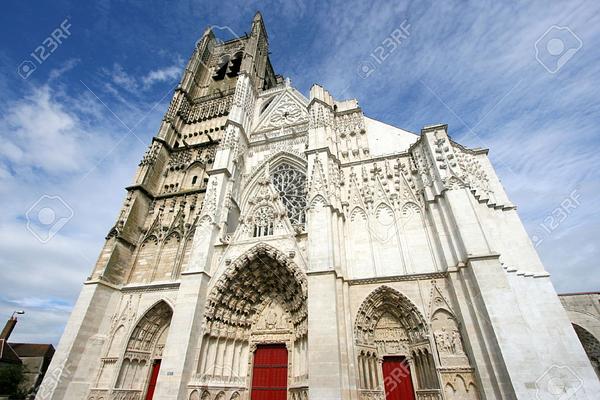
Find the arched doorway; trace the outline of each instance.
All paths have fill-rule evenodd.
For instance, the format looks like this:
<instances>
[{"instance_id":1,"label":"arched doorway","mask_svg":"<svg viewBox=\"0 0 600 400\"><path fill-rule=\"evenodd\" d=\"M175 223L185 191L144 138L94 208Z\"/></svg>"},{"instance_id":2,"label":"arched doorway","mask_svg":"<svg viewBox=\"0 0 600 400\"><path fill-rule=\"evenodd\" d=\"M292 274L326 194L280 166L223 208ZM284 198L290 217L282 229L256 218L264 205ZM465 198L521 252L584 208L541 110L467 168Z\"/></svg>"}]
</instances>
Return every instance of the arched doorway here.
<instances>
[{"instance_id":1,"label":"arched doorway","mask_svg":"<svg viewBox=\"0 0 600 400\"><path fill-rule=\"evenodd\" d=\"M139 396L137 398L148 400L152 400L158 376L162 354L172 316L172 308L166 303L162 301L152 307L139 321L131 333L121 361L121 365L113 394L118 395L122 393Z\"/></svg>"},{"instance_id":2,"label":"arched doorway","mask_svg":"<svg viewBox=\"0 0 600 400\"><path fill-rule=\"evenodd\" d=\"M240 393L251 392L243 397L255 400L279 398L264 396L277 393L285 399L307 391L307 285L304 273L282 253L271 246L260 243L230 264L218 281L213 285L207 301L198 369L199 385L216 391L226 385L228 391ZM270 381L260 380L267 368L271 368L269 376L278 376L276 380Z\"/></svg>"},{"instance_id":3,"label":"arched doorway","mask_svg":"<svg viewBox=\"0 0 600 400\"><path fill-rule=\"evenodd\" d=\"M404 400L420 398L417 393L430 394L435 398L441 396L438 377L434 361L427 327L422 316L413 304L404 296L390 287L382 286L371 293L364 301L359 310L355 320L354 331L355 343L357 347L359 383L362 398L381 398L385 396L386 400Z\"/></svg>"}]
</instances>

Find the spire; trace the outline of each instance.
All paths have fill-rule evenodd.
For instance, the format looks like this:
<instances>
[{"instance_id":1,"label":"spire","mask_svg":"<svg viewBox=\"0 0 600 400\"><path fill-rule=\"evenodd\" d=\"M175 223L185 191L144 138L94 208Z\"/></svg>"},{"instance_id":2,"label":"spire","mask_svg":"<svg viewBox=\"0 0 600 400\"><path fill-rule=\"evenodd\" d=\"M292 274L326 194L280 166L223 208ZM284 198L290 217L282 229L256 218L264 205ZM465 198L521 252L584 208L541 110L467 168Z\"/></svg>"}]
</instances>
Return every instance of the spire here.
<instances>
[{"instance_id":1,"label":"spire","mask_svg":"<svg viewBox=\"0 0 600 400\"><path fill-rule=\"evenodd\" d=\"M268 36L266 30L266 29L262 15L258 10L253 18L252 29L253 34L263 34L266 39Z\"/></svg>"}]
</instances>

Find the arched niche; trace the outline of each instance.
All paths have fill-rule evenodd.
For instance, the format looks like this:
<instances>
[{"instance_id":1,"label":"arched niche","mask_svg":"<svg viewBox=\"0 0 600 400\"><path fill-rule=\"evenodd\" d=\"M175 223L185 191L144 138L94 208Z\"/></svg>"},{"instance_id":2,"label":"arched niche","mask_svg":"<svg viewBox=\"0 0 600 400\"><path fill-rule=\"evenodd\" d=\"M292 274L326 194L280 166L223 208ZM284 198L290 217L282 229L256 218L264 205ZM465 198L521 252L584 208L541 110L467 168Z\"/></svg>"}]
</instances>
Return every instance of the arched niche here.
<instances>
[{"instance_id":1,"label":"arched niche","mask_svg":"<svg viewBox=\"0 0 600 400\"><path fill-rule=\"evenodd\" d=\"M149 282L152 278L156 262L159 252L159 241L157 237L153 235L151 235L144 240L142 244L141 244L129 277L129 283L144 283Z\"/></svg>"},{"instance_id":2,"label":"arched niche","mask_svg":"<svg viewBox=\"0 0 600 400\"><path fill-rule=\"evenodd\" d=\"M379 287L369 294L360 307L354 322L354 336L358 351L358 381L363 392L384 392L381 384L384 380L381 363L387 356L400 356L405 358L409 365L413 387L424 390L439 390L439 381L434 360L433 360L427 325L422 315L408 298L390 287L384 285Z\"/></svg>"},{"instance_id":3,"label":"arched niche","mask_svg":"<svg viewBox=\"0 0 600 400\"><path fill-rule=\"evenodd\" d=\"M400 242L398 221L394 212L388 204L381 203L376 207L374 215L370 222L370 228L374 253L374 257L376 264L376 270L383 275L398 275L406 272L403 259L402 246Z\"/></svg>"},{"instance_id":4,"label":"arched niche","mask_svg":"<svg viewBox=\"0 0 600 400\"><path fill-rule=\"evenodd\" d=\"M206 166L200 162L195 162L187 168L183 182L182 189L185 190L201 189L206 187L204 180L206 176Z\"/></svg>"},{"instance_id":5,"label":"arched niche","mask_svg":"<svg viewBox=\"0 0 600 400\"><path fill-rule=\"evenodd\" d=\"M166 302L160 301L148 310L139 320L130 334L124 353L121 358L122 361L115 388L143 392L147 388L149 377L150 368L156 360L160 360L166 339L172 316L172 309Z\"/></svg>"},{"instance_id":6,"label":"arched niche","mask_svg":"<svg viewBox=\"0 0 600 400\"><path fill-rule=\"evenodd\" d=\"M298 155L288 152L283 151L272 155L260 163L260 165L254 169L242 194L240 203L242 218L248 217L247 214L252 207L250 203L255 202L257 194L264 190L260 187L268 182L273 191L277 196L283 207L292 226L302 227L306 222L306 178L307 164L305 159Z\"/></svg>"},{"instance_id":7,"label":"arched niche","mask_svg":"<svg viewBox=\"0 0 600 400\"><path fill-rule=\"evenodd\" d=\"M153 277L153 281L163 281L172 280L175 269L181 239L181 235L177 232L173 232L166 237L162 245L159 258Z\"/></svg>"},{"instance_id":8,"label":"arched niche","mask_svg":"<svg viewBox=\"0 0 600 400\"><path fill-rule=\"evenodd\" d=\"M352 278L364 278L371 277L376 275L373 266L372 250L370 240L370 233L367 215L363 209L359 207L355 207L350 213L349 224L349 229L348 236L350 240L350 245L354 252L353 262L350 265Z\"/></svg>"}]
</instances>

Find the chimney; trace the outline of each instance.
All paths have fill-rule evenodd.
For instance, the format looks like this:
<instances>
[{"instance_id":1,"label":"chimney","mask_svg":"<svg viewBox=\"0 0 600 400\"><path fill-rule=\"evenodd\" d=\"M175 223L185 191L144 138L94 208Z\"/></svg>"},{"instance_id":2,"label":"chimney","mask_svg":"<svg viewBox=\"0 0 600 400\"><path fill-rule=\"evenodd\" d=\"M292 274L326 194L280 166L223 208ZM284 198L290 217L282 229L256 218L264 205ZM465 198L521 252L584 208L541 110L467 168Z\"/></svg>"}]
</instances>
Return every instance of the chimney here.
<instances>
[{"instance_id":1,"label":"chimney","mask_svg":"<svg viewBox=\"0 0 600 400\"><path fill-rule=\"evenodd\" d=\"M17 318L13 316L13 317L9 318L4 328L0 334L0 340L3 340L8 341L9 337L14 329L16 325L17 321Z\"/></svg>"}]
</instances>

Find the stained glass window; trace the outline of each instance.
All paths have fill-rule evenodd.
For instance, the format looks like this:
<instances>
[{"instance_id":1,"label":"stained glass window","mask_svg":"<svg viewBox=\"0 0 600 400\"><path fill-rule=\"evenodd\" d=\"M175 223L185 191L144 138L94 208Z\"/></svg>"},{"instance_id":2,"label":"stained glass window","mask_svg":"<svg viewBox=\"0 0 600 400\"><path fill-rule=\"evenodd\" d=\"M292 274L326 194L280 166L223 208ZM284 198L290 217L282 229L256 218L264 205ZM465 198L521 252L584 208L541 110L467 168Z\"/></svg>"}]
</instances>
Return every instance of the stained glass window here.
<instances>
[{"instance_id":1,"label":"stained glass window","mask_svg":"<svg viewBox=\"0 0 600 400\"><path fill-rule=\"evenodd\" d=\"M306 177L304 173L288 164L282 163L271 171L272 181L282 200L286 208L289 219L293 225L304 225L305 221L306 195Z\"/></svg>"}]
</instances>

